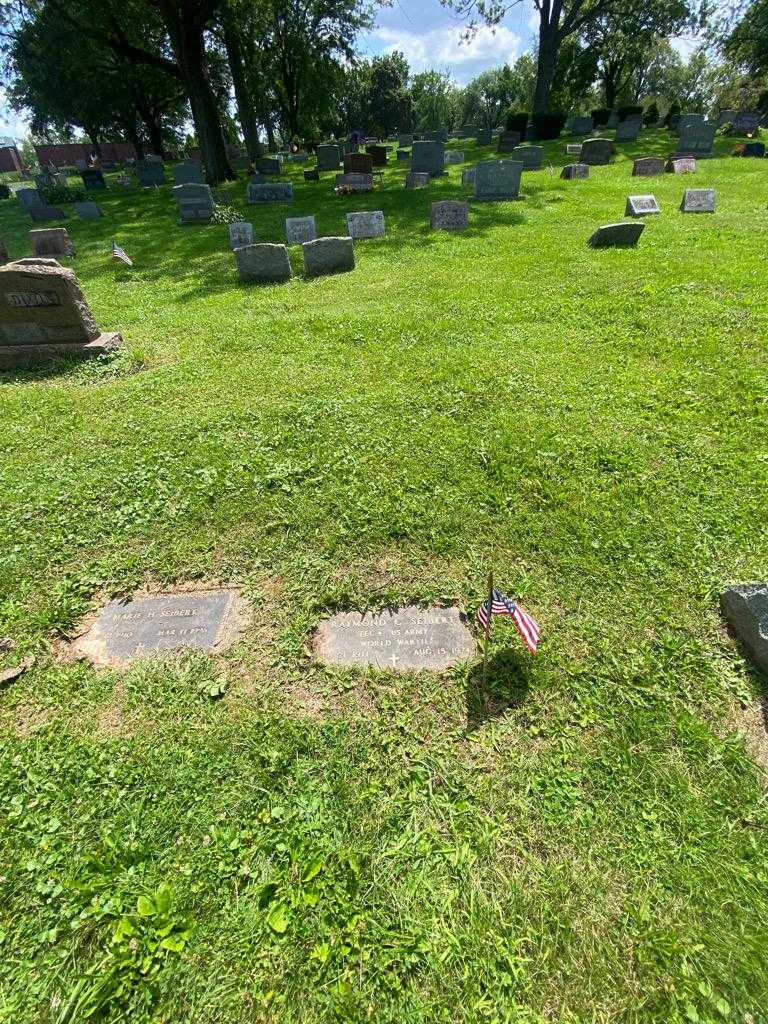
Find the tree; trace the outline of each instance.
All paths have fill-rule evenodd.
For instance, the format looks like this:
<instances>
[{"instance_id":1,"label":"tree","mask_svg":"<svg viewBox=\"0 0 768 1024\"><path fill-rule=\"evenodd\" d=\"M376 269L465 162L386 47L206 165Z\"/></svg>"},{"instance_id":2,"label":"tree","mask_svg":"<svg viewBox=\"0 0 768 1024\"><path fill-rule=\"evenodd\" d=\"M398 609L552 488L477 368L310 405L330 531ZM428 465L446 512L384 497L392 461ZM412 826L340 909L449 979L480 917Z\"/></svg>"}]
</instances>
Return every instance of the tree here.
<instances>
[{"instance_id":1,"label":"tree","mask_svg":"<svg viewBox=\"0 0 768 1024\"><path fill-rule=\"evenodd\" d=\"M492 129L501 123L505 111L514 105L524 108L529 100L522 75L505 64L501 67L487 70L472 80L461 90L460 105L460 119L463 124L475 124L484 128Z\"/></svg>"},{"instance_id":2,"label":"tree","mask_svg":"<svg viewBox=\"0 0 768 1024\"><path fill-rule=\"evenodd\" d=\"M397 129L406 130L410 127L412 111L412 99L408 89L409 67L407 60L401 52L396 51L373 59L370 66L367 122L381 137L385 137Z\"/></svg>"},{"instance_id":3,"label":"tree","mask_svg":"<svg viewBox=\"0 0 768 1024\"><path fill-rule=\"evenodd\" d=\"M457 118L459 107L459 92L447 73L433 70L421 72L413 77L411 88L411 94L415 127L421 130L433 129L442 126L451 127Z\"/></svg>"},{"instance_id":4,"label":"tree","mask_svg":"<svg viewBox=\"0 0 768 1024\"><path fill-rule=\"evenodd\" d=\"M232 80L239 119L247 152L251 160L255 160L261 153L255 109L251 94L244 56L244 31L243 26L244 14L243 5L233 0L223 3L219 16L223 39Z\"/></svg>"},{"instance_id":5,"label":"tree","mask_svg":"<svg viewBox=\"0 0 768 1024\"><path fill-rule=\"evenodd\" d=\"M763 76L768 73L768 0L754 0L742 18L724 41L724 48L726 56L735 61L754 77Z\"/></svg>"}]
</instances>

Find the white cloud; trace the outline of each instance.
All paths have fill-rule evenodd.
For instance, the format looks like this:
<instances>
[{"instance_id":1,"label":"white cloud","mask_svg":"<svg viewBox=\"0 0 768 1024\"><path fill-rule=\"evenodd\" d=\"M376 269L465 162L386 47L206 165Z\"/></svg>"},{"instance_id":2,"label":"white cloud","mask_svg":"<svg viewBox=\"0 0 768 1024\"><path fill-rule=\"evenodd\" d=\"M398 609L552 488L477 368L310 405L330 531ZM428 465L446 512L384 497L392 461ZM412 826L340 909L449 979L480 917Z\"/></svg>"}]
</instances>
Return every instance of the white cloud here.
<instances>
[{"instance_id":1,"label":"white cloud","mask_svg":"<svg viewBox=\"0 0 768 1024\"><path fill-rule=\"evenodd\" d=\"M428 68L448 67L458 79L477 72L479 65L488 67L514 61L521 51L521 37L504 26L493 31L487 26L481 27L469 40L463 40L461 27L448 26L420 33L406 29L376 28L369 35L369 41L378 52L391 52L397 50L403 52L413 71L419 72Z\"/></svg>"},{"instance_id":2,"label":"white cloud","mask_svg":"<svg viewBox=\"0 0 768 1024\"><path fill-rule=\"evenodd\" d=\"M29 124L25 117L18 115L10 109L7 99L7 95L5 90L0 87L0 136L10 136L20 140L29 133Z\"/></svg>"},{"instance_id":3,"label":"white cloud","mask_svg":"<svg viewBox=\"0 0 768 1024\"><path fill-rule=\"evenodd\" d=\"M693 36L670 37L670 43L675 50L679 53L683 60L687 60L699 44L699 40Z\"/></svg>"}]
</instances>

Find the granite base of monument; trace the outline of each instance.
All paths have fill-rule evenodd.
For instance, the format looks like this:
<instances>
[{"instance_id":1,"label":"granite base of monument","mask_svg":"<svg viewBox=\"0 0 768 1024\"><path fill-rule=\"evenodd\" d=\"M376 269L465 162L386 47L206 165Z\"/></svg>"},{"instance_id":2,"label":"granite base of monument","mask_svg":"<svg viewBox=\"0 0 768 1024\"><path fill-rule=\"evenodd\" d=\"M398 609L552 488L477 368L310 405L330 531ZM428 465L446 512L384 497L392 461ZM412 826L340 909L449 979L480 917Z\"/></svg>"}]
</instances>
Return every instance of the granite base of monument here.
<instances>
[{"instance_id":1,"label":"granite base of monument","mask_svg":"<svg viewBox=\"0 0 768 1024\"><path fill-rule=\"evenodd\" d=\"M722 593L720 601L722 613L748 657L764 672L768 674L768 583L755 583L733 586Z\"/></svg>"}]
</instances>

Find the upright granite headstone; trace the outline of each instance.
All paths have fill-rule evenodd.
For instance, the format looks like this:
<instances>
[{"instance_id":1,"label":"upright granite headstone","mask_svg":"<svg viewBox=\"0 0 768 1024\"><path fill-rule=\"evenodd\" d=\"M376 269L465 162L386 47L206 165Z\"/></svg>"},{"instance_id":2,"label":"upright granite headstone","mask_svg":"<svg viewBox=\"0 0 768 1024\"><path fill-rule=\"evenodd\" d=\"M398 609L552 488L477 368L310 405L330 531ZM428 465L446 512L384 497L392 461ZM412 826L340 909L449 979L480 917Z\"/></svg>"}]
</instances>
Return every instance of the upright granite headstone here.
<instances>
[{"instance_id":1,"label":"upright granite headstone","mask_svg":"<svg viewBox=\"0 0 768 1024\"><path fill-rule=\"evenodd\" d=\"M341 612L321 623L315 635L313 644L316 657L325 664L368 666L396 671L443 670L475 656L475 646L471 633L462 620L458 609L452 608L408 606L397 610L363 615L357 612Z\"/></svg>"},{"instance_id":2,"label":"upright granite headstone","mask_svg":"<svg viewBox=\"0 0 768 1024\"><path fill-rule=\"evenodd\" d=\"M380 237L385 234L385 223L383 211L359 211L346 214L348 233L352 239L366 239Z\"/></svg>"},{"instance_id":3,"label":"upright granite headstone","mask_svg":"<svg viewBox=\"0 0 768 1024\"><path fill-rule=\"evenodd\" d=\"M740 584L726 589L721 596L720 601L722 613L749 659L764 673L768 673L768 584L762 583Z\"/></svg>"},{"instance_id":4,"label":"upright granite headstone","mask_svg":"<svg viewBox=\"0 0 768 1024\"><path fill-rule=\"evenodd\" d=\"M475 189L475 198L482 201L489 200L510 200L519 198L521 179L524 166L521 161L501 159L482 161L476 165L474 181Z\"/></svg>"},{"instance_id":5,"label":"upright granite headstone","mask_svg":"<svg viewBox=\"0 0 768 1024\"><path fill-rule=\"evenodd\" d=\"M602 226L597 229L590 238L588 243L591 248L616 247L632 247L636 245L645 227L643 222L633 221L635 222L621 222Z\"/></svg>"},{"instance_id":6,"label":"upright granite headstone","mask_svg":"<svg viewBox=\"0 0 768 1024\"><path fill-rule=\"evenodd\" d=\"M581 145L579 162L593 166L608 165L610 162L613 151L613 146L612 141L606 138L596 137L585 140Z\"/></svg>"},{"instance_id":7,"label":"upright granite headstone","mask_svg":"<svg viewBox=\"0 0 768 1024\"><path fill-rule=\"evenodd\" d=\"M23 188L16 190L15 194L17 201L24 211L28 213L34 208L39 208L45 205L45 201L43 196L39 190L30 188Z\"/></svg>"},{"instance_id":8,"label":"upright granite headstone","mask_svg":"<svg viewBox=\"0 0 768 1024\"><path fill-rule=\"evenodd\" d=\"M469 211L467 202L447 200L432 203L430 223L433 229L450 231L463 230L469 225Z\"/></svg>"},{"instance_id":9,"label":"upright granite headstone","mask_svg":"<svg viewBox=\"0 0 768 1024\"><path fill-rule=\"evenodd\" d=\"M143 187L151 187L157 185L161 185L165 183L165 175L163 163L149 157L144 160L136 162L136 171L139 183Z\"/></svg>"},{"instance_id":10,"label":"upright granite headstone","mask_svg":"<svg viewBox=\"0 0 768 1024\"><path fill-rule=\"evenodd\" d=\"M690 157L673 158L667 160L665 167L667 173L682 174L695 173L697 169L695 159Z\"/></svg>"},{"instance_id":11,"label":"upright granite headstone","mask_svg":"<svg viewBox=\"0 0 768 1024\"><path fill-rule=\"evenodd\" d=\"M509 154L513 152L516 147L520 145L521 137L521 133L516 131L504 131L500 133L497 144L497 152L500 154Z\"/></svg>"},{"instance_id":12,"label":"upright granite headstone","mask_svg":"<svg viewBox=\"0 0 768 1024\"><path fill-rule=\"evenodd\" d=\"M682 113L679 118L677 126L678 133L692 127L704 124L706 119L702 113Z\"/></svg>"},{"instance_id":13,"label":"upright granite headstone","mask_svg":"<svg viewBox=\"0 0 768 1024\"><path fill-rule=\"evenodd\" d=\"M733 128L736 133L750 135L759 129L763 123L764 115L759 112L741 111L735 113L732 122Z\"/></svg>"},{"instance_id":14,"label":"upright granite headstone","mask_svg":"<svg viewBox=\"0 0 768 1024\"><path fill-rule=\"evenodd\" d=\"M524 170L533 170L542 168L543 154L543 147L532 145L523 145L515 148L512 153L513 160L521 162Z\"/></svg>"},{"instance_id":15,"label":"upright granite headstone","mask_svg":"<svg viewBox=\"0 0 768 1024\"><path fill-rule=\"evenodd\" d=\"M492 133L491 129L478 129L476 136L476 145L481 146L489 146L492 142Z\"/></svg>"},{"instance_id":16,"label":"upright granite headstone","mask_svg":"<svg viewBox=\"0 0 768 1024\"><path fill-rule=\"evenodd\" d=\"M579 116L573 118L570 127L570 134L577 135L587 135L593 131L593 120L591 116Z\"/></svg>"},{"instance_id":17,"label":"upright granite headstone","mask_svg":"<svg viewBox=\"0 0 768 1024\"><path fill-rule=\"evenodd\" d=\"M424 172L412 172L406 173L405 184L406 189L411 190L422 188L429 186L431 179L430 173Z\"/></svg>"},{"instance_id":18,"label":"upright granite headstone","mask_svg":"<svg viewBox=\"0 0 768 1024\"><path fill-rule=\"evenodd\" d=\"M398 147L405 149L409 148L413 145L414 138L413 134L400 134L398 137Z\"/></svg>"},{"instance_id":19,"label":"upright granite headstone","mask_svg":"<svg viewBox=\"0 0 768 1024\"><path fill-rule=\"evenodd\" d=\"M203 184L203 178L202 165L197 161L187 161L177 165L173 168L174 180L176 185L194 184Z\"/></svg>"},{"instance_id":20,"label":"upright granite headstone","mask_svg":"<svg viewBox=\"0 0 768 1024\"><path fill-rule=\"evenodd\" d=\"M74 203L75 213L84 220L97 219L102 216L102 212L98 204L92 201L82 201Z\"/></svg>"},{"instance_id":21,"label":"upright granite headstone","mask_svg":"<svg viewBox=\"0 0 768 1024\"><path fill-rule=\"evenodd\" d=\"M371 153L353 153L344 156L344 174L352 173L369 174L373 174L373 159Z\"/></svg>"},{"instance_id":22,"label":"upright granite headstone","mask_svg":"<svg viewBox=\"0 0 768 1024\"><path fill-rule=\"evenodd\" d=\"M215 209L215 204L210 186L203 184L189 184L179 185L172 187L172 195L177 204L178 220L179 225L198 223L210 223Z\"/></svg>"},{"instance_id":23,"label":"upright granite headstone","mask_svg":"<svg viewBox=\"0 0 768 1024\"><path fill-rule=\"evenodd\" d=\"M304 216L306 217L287 218L285 222L287 245L298 244L314 240L317 236L317 230L314 216Z\"/></svg>"},{"instance_id":24,"label":"upright granite headstone","mask_svg":"<svg viewBox=\"0 0 768 1024\"><path fill-rule=\"evenodd\" d=\"M665 162L663 158L652 156L634 159L632 172L633 176L654 176L663 174L665 169Z\"/></svg>"},{"instance_id":25,"label":"upright granite headstone","mask_svg":"<svg viewBox=\"0 0 768 1024\"><path fill-rule=\"evenodd\" d=\"M338 144L322 144L317 146L316 153L317 169L320 171L336 171L342 163L342 157Z\"/></svg>"},{"instance_id":26,"label":"upright granite headstone","mask_svg":"<svg viewBox=\"0 0 768 1024\"><path fill-rule=\"evenodd\" d=\"M614 143L634 142L638 138L641 126L640 120L626 120L619 123L616 129L614 139Z\"/></svg>"},{"instance_id":27,"label":"upright granite headstone","mask_svg":"<svg viewBox=\"0 0 768 1024\"><path fill-rule=\"evenodd\" d=\"M681 204L681 212L686 213L715 213L715 190L711 188L704 189L686 189Z\"/></svg>"},{"instance_id":28,"label":"upright granite headstone","mask_svg":"<svg viewBox=\"0 0 768 1024\"><path fill-rule=\"evenodd\" d=\"M73 271L58 264L56 260L36 257L14 262L0 268L0 365L8 367L23 365L61 354L100 355L123 343L118 333L101 333Z\"/></svg>"},{"instance_id":29,"label":"upright granite headstone","mask_svg":"<svg viewBox=\"0 0 768 1024\"><path fill-rule=\"evenodd\" d=\"M286 281L291 278L292 273L287 246L282 244L262 243L257 243L239 247L234 250L235 259L241 282L246 283L256 282L269 283Z\"/></svg>"},{"instance_id":30,"label":"upright granite headstone","mask_svg":"<svg viewBox=\"0 0 768 1024\"><path fill-rule=\"evenodd\" d=\"M29 232L30 240L34 257L63 256L75 256L75 250L70 239L66 228L51 228L47 229L34 229Z\"/></svg>"},{"instance_id":31,"label":"upright granite headstone","mask_svg":"<svg viewBox=\"0 0 768 1024\"><path fill-rule=\"evenodd\" d=\"M387 165L387 147L376 145L370 145L366 147L366 154L371 157L372 165L374 167L382 167Z\"/></svg>"},{"instance_id":32,"label":"upright granite headstone","mask_svg":"<svg viewBox=\"0 0 768 1024\"><path fill-rule=\"evenodd\" d=\"M261 203L284 202L290 202L293 198L293 185L289 182L271 182L262 184L253 184L249 183L247 187L247 198L249 203L254 204Z\"/></svg>"},{"instance_id":33,"label":"upright granite headstone","mask_svg":"<svg viewBox=\"0 0 768 1024\"><path fill-rule=\"evenodd\" d=\"M680 128L679 137L678 152L675 156L707 157L711 155L716 131L716 125L696 122Z\"/></svg>"},{"instance_id":34,"label":"upright granite headstone","mask_svg":"<svg viewBox=\"0 0 768 1024\"><path fill-rule=\"evenodd\" d=\"M354 245L352 238L340 236L331 236L317 239L302 245L305 275L311 277L353 270L355 266Z\"/></svg>"},{"instance_id":35,"label":"upright granite headstone","mask_svg":"<svg viewBox=\"0 0 768 1024\"><path fill-rule=\"evenodd\" d=\"M335 185L336 189L341 189L355 193L365 193L373 190L373 174L350 173L337 175L336 174Z\"/></svg>"},{"instance_id":36,"label":"upright granite headstone","mask_svg":"<svg viewBox=\"0 0 768 1024\"><path fill-rule=\"evenodd\" d=\"M662 213L654 195L628 195L625 211L625 216L632 216L636 217Z\"/></svg>"},{"instance_id":37,"label":"upright granite headstone","mask_svg":"<svg viewBox=\"0 0 768 1024\"><path fill-rule=\"evenodd\" d=\"M282 171L282 161L276 157L261 157L256 161L255 168L258 173L264 175L279 175Z\"/></svg>"},{"instance_id":38,"label":"upright granite headstone","mask_svg":"<svg viewBox=\"0 0 768 1024\"><path fill-rule=\"evenodd\" d=\"M248 222L236 222L228 225L229 241L230 248L233 249L253 244L254 240L253 225Z\"/></svg>"},{"instance_id":39,"label":"upright granite headstone","mask_svg":"<svg viewBox=\"0 0 768 1024\"><path fill-rule=\"evenodd\" d=\"M428 173L432 177L440 176L446 173L444 168L445 160L445 147L443 143L438 141L415 141L412 148L411 157L411 171L417 173Z\"/></svg>"},{"instance_id":40,"label":"upright granite headstone","mask_svg":"<svg viewBox=\"0 0 768 1024\"><path fill-rule=\"evenodd\" d=\"M426 132L424 136L425 141L436 142L441 143L444 147L447 142L449 135L448 130L444 128L438 129Z\"/></svg>"},{"instance_id":41,"label":"upright granite headstone","mask_svg":"<svg viewBox=\"0 0 768 1024\"><path fill-rule=\"evenodd\" d=\"M86 190L103 190L107 187L103 172L97 168L90 168L81 172L82 181Z\"/></svg>"},{"instance_id":42,"label":"upright granite headstone","mask_svg":"<svg viewBox=\"0 0 768 1024\"><path fill-rule=\"evenodd\" d=\"M567 180L589 178L589 165L584 163L572 163L564 166L561 173L560 178Z\"/></svg>"}]
</instances>

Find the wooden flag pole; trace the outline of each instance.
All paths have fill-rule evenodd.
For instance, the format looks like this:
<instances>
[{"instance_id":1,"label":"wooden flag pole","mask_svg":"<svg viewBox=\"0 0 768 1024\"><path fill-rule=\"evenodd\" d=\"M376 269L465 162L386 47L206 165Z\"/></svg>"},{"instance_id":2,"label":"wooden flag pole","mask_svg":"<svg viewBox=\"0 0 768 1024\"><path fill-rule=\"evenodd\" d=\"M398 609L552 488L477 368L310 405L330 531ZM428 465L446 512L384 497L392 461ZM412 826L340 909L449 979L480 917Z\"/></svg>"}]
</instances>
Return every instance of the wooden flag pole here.
<instances>
[{"instance_id":1,"label":"wooden flag pole","mask_svg":"<svg viewBox=\"0 0 768 1024\"><path fill-rule=\"evenodd\" d=\"M483 673L483 699L487 708L487 691L486 687L487 681L487 665L491 625L493 601L493 573L490 569L488 576L488 603L487 607L488 611L485 627L484 648Z\"/></svg>"}]
</instances>

